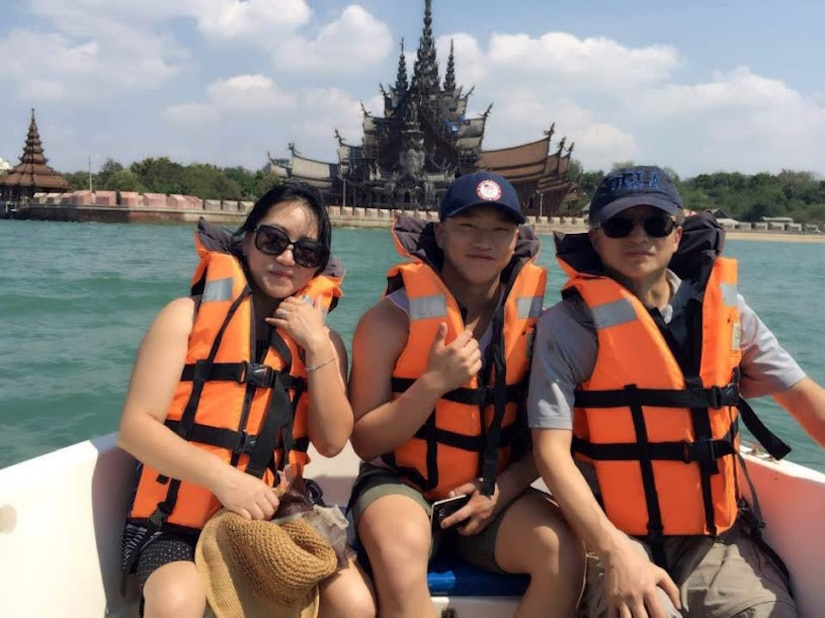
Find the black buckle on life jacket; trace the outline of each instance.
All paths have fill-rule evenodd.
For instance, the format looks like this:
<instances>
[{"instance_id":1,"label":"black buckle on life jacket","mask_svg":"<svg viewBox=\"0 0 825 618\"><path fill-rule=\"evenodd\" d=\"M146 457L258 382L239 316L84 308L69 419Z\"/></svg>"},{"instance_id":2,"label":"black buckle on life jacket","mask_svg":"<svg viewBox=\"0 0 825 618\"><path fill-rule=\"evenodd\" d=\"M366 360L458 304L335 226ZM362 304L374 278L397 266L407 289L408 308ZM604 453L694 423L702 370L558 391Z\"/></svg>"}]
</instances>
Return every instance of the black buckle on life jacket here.
<instances>
[{"instance_id":1,"label":"black buckle on life jacket","mask_svg":"<svg viewBox=\"0 0 825 618\"><path fill-rule=\"evenodd\" d=\"M163 508L163 504L159 504L155 511L150 515L148 519L152 526L157 530L161 530L169 516L169 513Z\"/></svg>"},{"instance_id":2,"label":"black buckle on life jacket","mask_svg":"<svg viewBox=\"0 0 825 618\"><path fill-rule=\"evenodd\" d=\"M270 367L264 364L252 363L243 361L241 373L238 379L238 383L244 383L251 384L259 388L271 388L275 380L275 371Z\"/></svg>"},{"instance_id":3,"label":"black buckle on life jacket","mask_svg":"<svg viewBox=\"0 0 825 618\"><path fill-rule=\"evenodd\" d=\"M246 430L238 432L239 436L239 440L238 444L234 450L234 454L251 454L257 444L258 436L250 436Z\"/></svg>"},{"instance_id":4,"label":"black buckle on life jacket","mask_svg":"<svg viewBox=\"0 0 825 618\"><path fill-rule=\"evenodd\" d=\"M717 409L727 405L735 405L739 399L738 387L733 382L724 387L714 386L708 389L709 407Z\"/></svg>"},{"instance_id":5,"label":"black buckle on life jacket","mask_svg":"<svg viewBox=\"0 0 825 618\"><path fill-rule=\"evenodd\" d=\"M692 442L682 441L683 449L683 463L697 462L703 467L707 466L713 468L717 466L716 461L720 455L717 446L716 441L711 439L706 439Z\"/></svg>"}]
</instances>

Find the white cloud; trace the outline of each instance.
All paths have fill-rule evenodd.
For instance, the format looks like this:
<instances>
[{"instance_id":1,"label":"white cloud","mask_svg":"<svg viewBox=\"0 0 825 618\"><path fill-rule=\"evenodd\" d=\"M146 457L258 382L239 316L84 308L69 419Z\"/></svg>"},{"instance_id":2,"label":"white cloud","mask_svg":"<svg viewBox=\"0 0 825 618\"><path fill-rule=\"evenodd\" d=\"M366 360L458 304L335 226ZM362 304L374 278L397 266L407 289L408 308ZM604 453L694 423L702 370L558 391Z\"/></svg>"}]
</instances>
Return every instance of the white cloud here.
<instances>
[{"instance_id":1,"label":"white cloud","mask_svg":"<svg viewBox=\"0 0 825 618\"><path fill-rule=\"evenodd\" d=\"M274 41L272 56L274 65L281 70L295 72L309 71L322 73L343 72L360 72L384 59L391 52L394 42L388 27L374 18L369 12L357 5L350 5L342 13L339 18L322 27L315 38L306 38L298 35L281 41Z\"/></svg>"},{"instance_id":2,"label":"white cloud","mask_svg":"<svg viewBox=\"0 0 825 618\"><path fill-rule=\"evenodd\" d=\"M101 38L79 40L57 33L43 33L26 30L12 30L4 40L0 40L0 57L5 59L0 65L0 76L12 79L16 87L9 89L20 98L36 100L84 100L116 97L128 91L156 88L178 72L177 60L185 55L178 49L165 49L157 38L147 37L139 49L131 47L128 41Z\"/></svg>"},{"instance_id":3,"label":"white cloud","mask_svg":"<svg viewBox=\"0 0 825 618\"><path fill-rule=\"evenodd\" d=\"M175 105L168 108L162 113L162 118L170 122L177 124L191 124L196 125L200 124L211 123L220 119L220 114L216 108L211 104L197 103L189 103L187 104Z\"/></svg>"},{"instance_id":4,"label":"white cloud","mask_svg":"<svg viewBox=\"0 0 825 618\"><path fill-rule=\"evenodd\" d=\"M305 0L188 0L186 12L197 20L199 30L206 36L230 40L247 40L254 37L264 46L268 40L274 41L285 32L289 32L307 24L311 20L312 12Z\"/></svg>"},{"instance_id":5,"label":"white cloud","mask_svg":"<svg viewBox=\"0 0 825 618\"><path fill-rule=\"evenodd\" d=\"M271 78L261 75L240 75L231 78L218 80L207 88L208 97L216 107L227 110L238 111L268 111L279 108L292 106L295 99L293 95L278 88Z\"/></svg>"},{"instance_id":6,"label":"white cloud","mask_svg":"<svg viewBox=\"0 0 825 618\"><path fill-rule=\"evenodd\" d=\"M488 55L491 71L501 70L564 80L564 87L590 88L594 90L622 90L646 83L655 83L667 78L681 63L677 50L671 46L652 46L635 49L625 47L615 41L601 37L580 39L570 34L559 32L550 32L535 39L524 34L494 34L491 38Z\"/></svg>"}]
</instances>

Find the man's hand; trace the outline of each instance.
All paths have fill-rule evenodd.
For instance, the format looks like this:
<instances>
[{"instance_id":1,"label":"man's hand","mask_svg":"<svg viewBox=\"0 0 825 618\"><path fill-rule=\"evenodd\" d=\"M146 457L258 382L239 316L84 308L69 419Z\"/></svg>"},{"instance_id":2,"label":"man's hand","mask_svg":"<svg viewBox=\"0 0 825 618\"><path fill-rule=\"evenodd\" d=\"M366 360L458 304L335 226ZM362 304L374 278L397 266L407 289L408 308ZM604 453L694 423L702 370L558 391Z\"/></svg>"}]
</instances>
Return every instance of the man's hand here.
<instances>
[{"instance_id":1,"label":"man's hand","mask_svg":"<svg viewBox=\"0 0 825 618\"><path fill-rule=\"evenodd\" d=\"M676 608L681 608L678 588L666 571L656 565L638 551L628 542L623 544L616 550L602 558L604 573L603 585L610 618L668 618L659 598L657 589L661 587L670 598Z\"/></svg>"},{"instance_id":2,"label":"man's hand","mask_svg":"<svg viewBox=\"0 0 825 618\"><path fill-rule=\"evenodd\" d=\"M499 496L498 484L495 485L493 495L487 497L480 492L481 480L476 480L462 485L450 492L450 496L466 494L470 496L469 503L443 520L442 528L447 528L460 524L457 530L460 534L467 536L477 534L486 528L494 515Z\"/></svg>"},{"instance_id":3,"label":"man's hand","mask_svg":"<svg viewBox=\"0 0 825 618\"><path fill-rule=\"evenodd\" d=\"M447 329L446 323L441 323L437 332L428 357L428 372L438 376L444 392L448 392L459 387L473 377L480 371L482 366L481 355L477 341L473 337L471 331L467 330L461 333L449 344L445 344Z\"/></svg>"}]
</instances>

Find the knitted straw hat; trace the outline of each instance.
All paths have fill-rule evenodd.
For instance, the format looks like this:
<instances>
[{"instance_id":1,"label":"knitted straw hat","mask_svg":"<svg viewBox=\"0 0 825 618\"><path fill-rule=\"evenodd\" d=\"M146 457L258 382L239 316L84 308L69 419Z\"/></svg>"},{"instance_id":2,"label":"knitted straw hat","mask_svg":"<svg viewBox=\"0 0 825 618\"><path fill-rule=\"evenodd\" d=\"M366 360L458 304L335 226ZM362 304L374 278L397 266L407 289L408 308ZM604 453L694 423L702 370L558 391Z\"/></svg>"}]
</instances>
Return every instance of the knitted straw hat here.
<instances>
[{"instance_id":1,"label":"knitted straw hat","mask_svg":"<svg viewBox=\"0 0 825 618\"><path fill-rule=\"evenodd\" d=\"M335 552L328 542L302 517L279 525L268 521L249 521L232 512L222 509L206 523L197 543L195 561L204 582L210 607L218 618L317 618L319 607L318 584L336 571L337 558Z\"/></svg>"}]
</instances>

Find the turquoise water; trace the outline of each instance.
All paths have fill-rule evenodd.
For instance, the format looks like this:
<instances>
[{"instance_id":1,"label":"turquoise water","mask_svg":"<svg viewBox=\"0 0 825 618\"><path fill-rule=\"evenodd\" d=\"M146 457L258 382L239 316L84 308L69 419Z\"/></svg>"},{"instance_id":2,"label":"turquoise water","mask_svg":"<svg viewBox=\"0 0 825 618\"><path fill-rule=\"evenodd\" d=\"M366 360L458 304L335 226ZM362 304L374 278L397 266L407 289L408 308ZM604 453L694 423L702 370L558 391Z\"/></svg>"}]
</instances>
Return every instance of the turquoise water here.
<instances>
[{"instance_id":1,"label":"turquoise water","mask_svg":"<svg viewBox=\"0 0 825 618\"><path fill-rule=\"evenodd\" d=\"M10 221L0 222L0 467L115 430L136 349L144 332L159 309L173 298L187 293L190 275L197 261L192 242L193 227ZM740 259L741 292L813 379L825 384L825 335L819 325L825 303L825 245L747 241L729 241L727 253ZM329 321L349 341L358 316L381 296L386 268L394 262L395 252L387 230L335 229L334 250L350 270L344 282L345 297ZM769 399L753 402L767 423L795 447L789 459L825 471L825 456L790 417ZM550 270L547 303L556 301L563 278L553 259L548 236L540 260Z\"/></svg>"}]
</instances>

